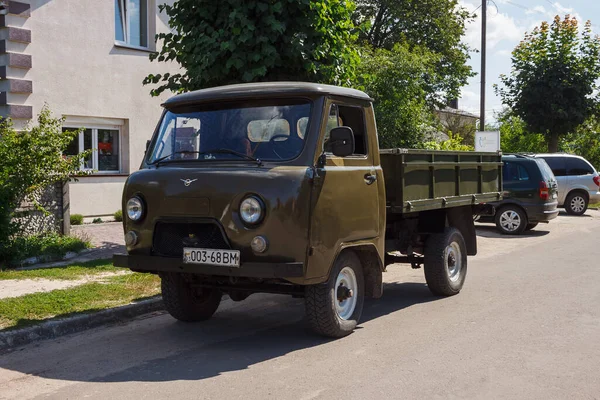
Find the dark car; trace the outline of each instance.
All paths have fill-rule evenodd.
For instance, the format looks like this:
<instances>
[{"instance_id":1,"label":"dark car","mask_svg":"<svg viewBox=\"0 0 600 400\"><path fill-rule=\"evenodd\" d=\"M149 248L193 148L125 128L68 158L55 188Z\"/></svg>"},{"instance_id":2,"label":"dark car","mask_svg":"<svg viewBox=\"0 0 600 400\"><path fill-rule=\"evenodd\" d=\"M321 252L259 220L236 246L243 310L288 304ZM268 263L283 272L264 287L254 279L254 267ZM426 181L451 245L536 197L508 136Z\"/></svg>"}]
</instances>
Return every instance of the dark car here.
<instances>
[{"instance_id":1,"label":"dark car","mask_svg":"<svg viewBox=\"0 0 600 400\"><path fill-rule=\"evenodd\" d=\"M540 223L546 223L558 216L558 186L557 181L549 166L543 159L520 155L504 155L502 159L503 163L503 200L491 203L495 208L495 214L491 216L481 217L478 222L494 222L501 233L515 235L534 228Z\"/></svg>"}]
</instances>

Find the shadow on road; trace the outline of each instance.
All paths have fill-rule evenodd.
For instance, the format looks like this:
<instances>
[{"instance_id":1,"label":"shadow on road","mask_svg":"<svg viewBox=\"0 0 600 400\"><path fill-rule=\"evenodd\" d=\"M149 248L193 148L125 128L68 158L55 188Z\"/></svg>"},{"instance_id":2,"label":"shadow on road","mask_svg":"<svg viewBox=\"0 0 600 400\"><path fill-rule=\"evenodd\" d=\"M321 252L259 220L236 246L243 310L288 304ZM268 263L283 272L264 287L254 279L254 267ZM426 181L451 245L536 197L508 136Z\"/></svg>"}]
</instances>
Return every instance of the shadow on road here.
<instances>
[{"instance_id":1,"label":"shadow on road","mask_svg":"<svg viewBox=\"0 0 600 400\"><path fill-rule=\"evenodd\" d=\"M147 325L137 333L127 327L108 328L99 340L90 342L87 346L77 342L84 341L84 337L66 338L57 342L50 342L2 356L0 360L0 368L46 378L84 382L127 382L134 381L157 382L181 380L201 380L232 371L244 370L255 364L280 357L296 351L324 345L335 341L314 335L307 329L303 319L303 301L289 297L268 295L265 302L247 306L235 306L216 314L212 320L199 324L183 324L163 315L143 322ZM404 282L386 284L383 297L378 300L366 300L363 313L362 324L414 305L440 299L432 295L424 283Z\"/></svg>"},{"instance_id":2,"label":"shadow on road","mask_svg":"<svg viewBox=\"0 0 600 400\"><path fill-rule=\"evenodd\" d=\"M476 232L477 236L489 238L508 239L518 239L524 237L541 237L546 235L550 233L550 232L539 227L533 230L527 231L519 235L507 235L500 233L496 227L494 226L476 225Z\"/></svg>"},{"instance_id":3,"label":"shadow on road","mask_svg":"<svg viewBox=\"0 0 600 400\"><path fill-rule=\"evenodd\" d=\"M592 215L589 214L590 209L589 208L587 212L580 216L568 214L566 211L562 210L559 212L559 216L561 217L576 218L592 218Z\"/></svg>"}]
</instances>

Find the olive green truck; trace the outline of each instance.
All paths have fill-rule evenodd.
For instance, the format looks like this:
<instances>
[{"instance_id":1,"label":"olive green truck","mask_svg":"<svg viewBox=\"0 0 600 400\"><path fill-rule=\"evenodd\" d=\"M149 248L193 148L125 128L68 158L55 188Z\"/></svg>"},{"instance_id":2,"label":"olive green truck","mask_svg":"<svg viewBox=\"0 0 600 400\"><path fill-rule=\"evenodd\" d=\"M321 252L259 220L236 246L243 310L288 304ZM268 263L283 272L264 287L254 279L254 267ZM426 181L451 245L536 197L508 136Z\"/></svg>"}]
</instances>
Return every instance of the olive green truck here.
<instances>
[{"instance_id":1,"label":"olive green truck","mask_svg":"<svg viewBox=\"0 0 600 400\"><path fill-rule=\"evenodd\" d=\"M283 82L225 86L177 95L164 103L164 113L148 146L140 170L130 175L123 191L124 227L127 254L114 255L114 264L134 271L160 274L164 305L171 315L181 321L202 321L214 315L224 294L239 302L254 293L278 293L304 298L307 320L314 331L325 336L342 337L353 331L360 319L365 297L381 298L384 286L382 276L388 265L405 262L415 268L423 267L428 287L435 296L457 295L463 286L467 271L467 256L478 252L473 216L491 212L486 203L502 198L501 153L453 152L397 149L379 150L372 98L358 90L318 84Z\"/></svg>"}]
</instances>

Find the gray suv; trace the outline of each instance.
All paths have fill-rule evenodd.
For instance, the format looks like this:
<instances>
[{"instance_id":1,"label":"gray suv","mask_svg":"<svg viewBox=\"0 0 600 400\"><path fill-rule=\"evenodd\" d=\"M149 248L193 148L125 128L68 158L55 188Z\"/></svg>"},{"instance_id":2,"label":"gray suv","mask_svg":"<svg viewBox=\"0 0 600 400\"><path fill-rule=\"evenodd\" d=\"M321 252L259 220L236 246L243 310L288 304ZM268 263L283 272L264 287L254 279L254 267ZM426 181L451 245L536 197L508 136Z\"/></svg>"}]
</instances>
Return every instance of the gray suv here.
<instances>
[{"instance_id":1,"label":"gray suv","mask_svg":"<svg viewBox=\"0 0 600 400\"><path fill-rule=\"evenodd\" d=\"M561 153L554 153L552 154L536 154L535 157L543 158L551 168L558 182L558 199L559 207L564 207L567 213L573 215L583 215L587 209L588 204L600 202L600 176L593 166L583 157Z\"/></svg>"}]
</instances>

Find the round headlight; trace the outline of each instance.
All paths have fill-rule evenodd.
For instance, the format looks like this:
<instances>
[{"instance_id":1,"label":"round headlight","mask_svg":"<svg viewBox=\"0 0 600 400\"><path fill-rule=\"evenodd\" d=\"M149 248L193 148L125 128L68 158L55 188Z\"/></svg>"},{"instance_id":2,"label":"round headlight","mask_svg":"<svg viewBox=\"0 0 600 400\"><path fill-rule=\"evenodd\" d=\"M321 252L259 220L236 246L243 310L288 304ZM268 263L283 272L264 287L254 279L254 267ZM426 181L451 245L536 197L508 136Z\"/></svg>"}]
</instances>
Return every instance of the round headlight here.
<instances>
[{"instance_id":1,"label":"round headlight","mask_svg":"<svg viewBox=\"0 0 600 400\"><path fill-rule=\"evenodd\" d=\"M262 202L256 197L252 196L248 197L241 202L240 209L240 215L242 219L245 223L253 225L259 223L262 219L264 215L264 211Z\"/></svg>"},{"instance_id":2,"label":"round headlight","mask_svg":"<svg viewBox=\"0 0 600 400\"><path fill-rule=\"evenodd\" d=\"M134 221L138 221L142 218L144 209L142 200L138 197L134 197L129 199L127 203L127 214L130 220Z\"/></svg>"}]
</instances>

